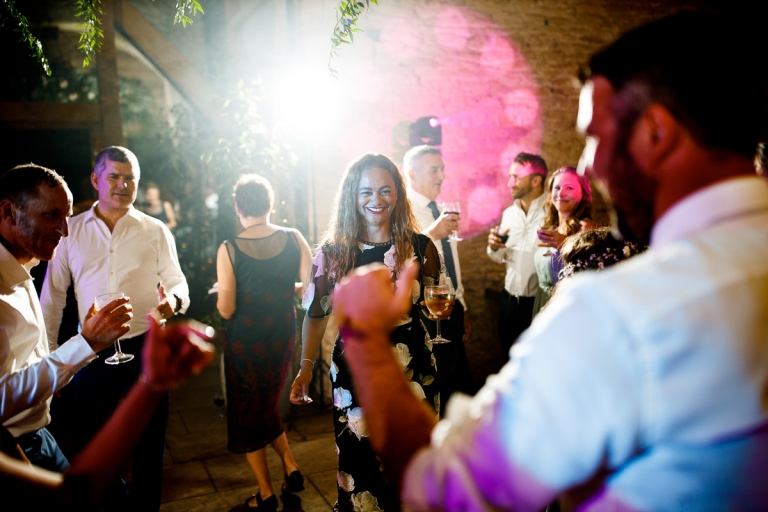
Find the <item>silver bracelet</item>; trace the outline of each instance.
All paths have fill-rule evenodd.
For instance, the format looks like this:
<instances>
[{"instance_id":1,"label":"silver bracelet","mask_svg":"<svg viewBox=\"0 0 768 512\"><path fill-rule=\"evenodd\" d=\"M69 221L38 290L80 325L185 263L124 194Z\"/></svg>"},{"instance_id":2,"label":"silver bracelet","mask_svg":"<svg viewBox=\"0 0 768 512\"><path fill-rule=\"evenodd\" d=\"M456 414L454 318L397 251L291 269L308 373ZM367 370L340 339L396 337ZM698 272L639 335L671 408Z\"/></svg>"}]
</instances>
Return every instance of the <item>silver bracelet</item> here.
<instances>
[{"instance_id":1,"label":"silver bracelet","mask_svg":"<svg viewBox=\"0 0 768 512\"><path fill-rule=\"evenodd\" d=\"M302 361L309 361L312 365L314 367L315 362L310 359L306 358L302 359L301 358L300 364L304 362Z\"/></svg>"}]
</instances>

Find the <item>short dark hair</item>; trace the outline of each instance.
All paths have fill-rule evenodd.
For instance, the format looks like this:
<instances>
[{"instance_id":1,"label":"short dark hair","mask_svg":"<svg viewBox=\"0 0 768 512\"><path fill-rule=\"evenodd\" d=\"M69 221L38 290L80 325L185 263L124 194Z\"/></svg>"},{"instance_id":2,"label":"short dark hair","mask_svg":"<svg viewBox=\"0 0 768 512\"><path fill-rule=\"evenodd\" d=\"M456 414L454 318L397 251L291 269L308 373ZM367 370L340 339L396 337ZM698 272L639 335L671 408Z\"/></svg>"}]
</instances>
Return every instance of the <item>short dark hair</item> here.
<instances>
[{"instance_id":1,"label":"short dark hair","mask_svg":"<svg viewBox=\"0 0 768 512\"><path fill-rule=\"evenodd\" d=\"M258 217L270 212L272 208L274 200L274 191L269 181L265 178L257 174L245 174L239 178L234 187L234 194L235 202L241 214L250 217Z\"/></svg>"},{"instance_id":2,"label":"short dark hair","mask_svg":"<svg viewBox=\"0 0 768 512\"><path fill-rule=\"evenodd\" d=\"M522 165L528 165L538 173L544 175L545 178L548 173L548 169L547 165L545 161L541 156L523 152L520 152L515 158L513 163L516 163Z\"/></svg>"},{"instance_id":3,"label":"short dark hair","mask_svg":"<svg viewBox=\"0 0 768 512\"><path fill-rule=\"evenodd\" d=\"M103 149L96 155L94 165L94 173L99 177L106 165L105 161L109 160L113 162L130 163L135 174L140 175L140 169L138 160L135 154L127 148L119 146L111 146Z\"/></svg>"},{"instance_id":4,"label":"short dark hair","mask_svg":"<svg viewBox=\"0 0 768 512\"><path fill-rule=\"evenodd\" d=\"M412 168L415 162L420 160L424 155L431 154L441 156L441 151L436 147L428 145L420 145L412 148L404 155L402 171L407 176L407 171Z\"/></svg>"},{"instance_id":5,"label":"short dark hair","mask_svg":"<svg viewBox=\"0 0 768 512\"><path fill-rule=\"evenodd\" d=\"M604 76L624 100L622 107L630 110L619 117L624 129L631 127L650 103L662 104L692 135L700 144L713 148L731 150L746 156L753 156L764 118L766 91L766 68L762 54L764 47L757 38L762 31L751 30L745 18L701 12L683 12L647 24L630 31L592 57L585 78Z\"/></svg>"},{"instance_id":6,"label":"short dark hair","mask_svg":"<svg viewBox=\"0 0 768 512\"><path fill-rule=\"evenodd\" d=\"M51 169L31 163L20 165L8 170L0 175L0 200L9 200L21 209L25 208L28 202L38 196L39 186L46 186L54 188L60 185L68 188L63 177Z\"/></svg>"}]
</instances>

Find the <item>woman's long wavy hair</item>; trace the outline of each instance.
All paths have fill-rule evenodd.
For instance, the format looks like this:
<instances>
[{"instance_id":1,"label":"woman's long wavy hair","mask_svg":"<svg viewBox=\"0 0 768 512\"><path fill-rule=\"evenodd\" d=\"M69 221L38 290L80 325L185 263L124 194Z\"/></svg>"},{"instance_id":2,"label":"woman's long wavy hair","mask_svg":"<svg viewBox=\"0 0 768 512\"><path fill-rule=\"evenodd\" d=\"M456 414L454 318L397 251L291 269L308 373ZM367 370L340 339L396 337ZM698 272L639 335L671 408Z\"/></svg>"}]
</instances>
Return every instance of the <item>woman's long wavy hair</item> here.
<instances>
[{"instance_id":1,"label":"woman's long wavy hair","mask_svg":"<svg viewBox=\"0 0 768 512\"><path fill-rule=\"evenodd\" d=\"M552 201L552 191L554 183L556 177L563 174L572 174L577 178L581 188L582 194L582 199L570 216L566 222L566 231L565 235L569 236L579 232L581 228L580 222L584 220L591 220L592 212L592 192L591 187L586 177L580 176L575 167L559 167L550 177L547 189L549 194L544 205L545 213L542 229L558 229L559 225L559 214Z\"/></svg>"},{"instance_id":2,"label":"woman's long wavy hair","mask_svg":"<svg viewBox=\"0 0 768 512\"><path fill-rule=\"evenodd\" d=\"M359 238L365 226L363 217L358 211L358 191L362 172L372 168L381 168L390 173L395 185L396 201L390 224L391 232L397 254L396 261L396 275L413 254L412 235L419 232L406 192L405 183L402 175L394 163L387 157L381 154L368 153L355 158L347 167L336 195L328 229L324 234L321 243L325 253L325 270L331 284L340 281L353 267Z\"/></svg>"}]
</instances>

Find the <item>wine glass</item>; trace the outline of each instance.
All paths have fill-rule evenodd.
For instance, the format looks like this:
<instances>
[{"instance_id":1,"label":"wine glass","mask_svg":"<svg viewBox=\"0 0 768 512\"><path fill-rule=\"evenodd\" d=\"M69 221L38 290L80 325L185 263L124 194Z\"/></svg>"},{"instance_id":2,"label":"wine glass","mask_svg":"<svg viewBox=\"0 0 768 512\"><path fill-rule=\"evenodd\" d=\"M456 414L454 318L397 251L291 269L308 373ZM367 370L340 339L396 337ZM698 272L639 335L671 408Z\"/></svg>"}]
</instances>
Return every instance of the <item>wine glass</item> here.
<instances>
[{"instance_id":1,"label":"wine glass","mask_svg":"<svg viewBox=\"0 0 768 512\"><path fill-rule=\"evenodd\" d=\"M105 364L115 365L129 362L134 359L134 355L125 353L122 352L119 338L115 343L116 353L105 360ZM114 300L125 297L123 293L109 293L107 294L98 295L95 299L94 305L96 311L100 310Z\"/></svg>"},{"instance_id":2,"label":"wine glass","mask_svg":"<svg viewBox=\"0 0 768 512\"><path fill-rule=\"evenodd\" d=\"M437 317L436 322L436 337L430 340L434 344L450 343L450 340L443 338L440 331L440 317L447 317L451 309L451 304L450 289L448 285L429 285L425 287L425 302L428 309L433 316Z\"/></svg>"},{"instance_id":3,"label":"wine glass","mask_svg":"<svg viewBox=\"0 0 768 512\"><path fill-rule=\"evenodd\" d=\"M447 202L443 204L444 212L447 214L451 214L460 215L461 210L459 202ZM454 241L461 241L462 239L458 235L458 230L453 230L451 235L449 236L449 240Z\"/></svg>"}]
</instances>

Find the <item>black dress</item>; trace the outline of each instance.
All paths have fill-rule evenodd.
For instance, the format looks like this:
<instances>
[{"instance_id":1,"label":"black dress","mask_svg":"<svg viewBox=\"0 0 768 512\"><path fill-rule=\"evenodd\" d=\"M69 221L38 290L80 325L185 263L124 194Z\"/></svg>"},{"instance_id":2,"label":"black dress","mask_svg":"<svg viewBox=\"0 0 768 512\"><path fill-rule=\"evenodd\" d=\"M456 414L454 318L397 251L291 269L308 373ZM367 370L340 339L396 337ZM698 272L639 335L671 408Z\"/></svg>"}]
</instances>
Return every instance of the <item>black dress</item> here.
<instances>
[{"instance_id":1,"label":"black dress","mask_svg":"<svg viewBox=\"0 0 768 512\"><path fill-rule=\"evenodd\" d=\"M282 434L284 430L278 408L278 403L291 363L295 339L294 283L299 275L300 252L297 236L292 230L280 230L267 237L256 239L238 238L225 242L236 279L236 310L228 324L224 349L224 360L227 400L228 449L235 453L246 453L261 449Z\"/></svg>"},{"instance_id":2,"label":"black dress","mask_svg":"<svg viewBox=\"0 0 768 512\"><path fill-rule=\"evenodd\" d=\"M384 511L389 512L399 510L400 506L396 484L389 476L370 446L361 408L355 396L352 377L343 354L343 344L337 336L332 358L331 370L334 404L334 422L339 468L337 475L338 500L335 509L342 511L360 510L367 512ZM413 235L413 253L421 264L418 288L414 288L414 305L410 313L392 333L390 340L414 392L438 412L440 407L440 397L436 382L436 364L430 345L425 338L426 332L419 318L418 302L423 300L423 286L427 276L427 282L438 282L440 266L439 255L433 243L425 235ZM328 280L323 269L323 250L319 247L313 262L312 274L314 278L312 286L308 288L304 303L310 317L320 317L329 314L330 309ZM375 262L383 262L392 269L394 247L390 244L375 247L359 244L354 266L358 267Z\"/></svg>"}]
</instances>

